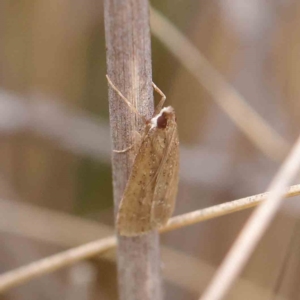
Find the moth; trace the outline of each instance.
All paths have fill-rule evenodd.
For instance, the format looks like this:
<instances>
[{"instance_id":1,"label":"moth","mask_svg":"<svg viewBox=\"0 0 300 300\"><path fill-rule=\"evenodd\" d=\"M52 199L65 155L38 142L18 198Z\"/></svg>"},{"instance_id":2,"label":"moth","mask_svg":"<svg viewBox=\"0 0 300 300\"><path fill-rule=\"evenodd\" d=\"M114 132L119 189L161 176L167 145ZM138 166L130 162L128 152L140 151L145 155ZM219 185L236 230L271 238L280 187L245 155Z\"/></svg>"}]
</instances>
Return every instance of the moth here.
<instances>
[{"instance_id":1,"label":"moth","mask_svg":"<svg viewBox=\"0 0 300 300\"><path fill-rule=\"evenodd\" d=\"M174 109L170 106L162 108L166 98L157 86L153 82L153 87L162 97L155 110L154 114L150 120L145 119L145 128L141 135L140 142L133 164L130 176L127 183L117 214L116 225L118 233L124 236L137 236L159 228L166 224L173 213L177 194L179 177L179 143L177 126L175 113ZM133 106L114 85L107 75L107 79L110 85L135 113L139 114ZM131 147L125 150L130 150Z\"/></svg>"}]
</instances>

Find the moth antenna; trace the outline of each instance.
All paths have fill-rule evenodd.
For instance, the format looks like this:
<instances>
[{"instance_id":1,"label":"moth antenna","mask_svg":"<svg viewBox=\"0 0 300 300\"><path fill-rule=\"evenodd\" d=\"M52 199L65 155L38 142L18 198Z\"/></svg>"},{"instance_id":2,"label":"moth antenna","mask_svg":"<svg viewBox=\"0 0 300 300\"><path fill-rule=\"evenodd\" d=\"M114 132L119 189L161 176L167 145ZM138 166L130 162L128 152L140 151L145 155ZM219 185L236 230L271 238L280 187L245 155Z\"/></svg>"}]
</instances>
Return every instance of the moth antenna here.
<instances>
[{"instance_id":1,"label":"moth antenna","mask_svg":"<svg viewBox=\"0 0 300 300\"><path fill-rule=\"evenodd\" d=\"M147 121L145 117L138 112L137 110L127 98L119 91L117 87L113 84L108 75L106 75L107 80L110 85L113 89L125 102L128 106L138 117L142 118L145 123Z\"/></svg>"},{"instance_id":2,"label":"moth antenna","mask_svg":"<svg viewBox=\"0 0 300 300\"><path fill-rule=\"evenodd\" d=\"M166 99L166 97L164 93L153 83L155 82L152 82L153 89L161 96L161 99L157 105L155 109L154 115L157 115L159 113L163 106Z\"/></svg>"}]
</instances>

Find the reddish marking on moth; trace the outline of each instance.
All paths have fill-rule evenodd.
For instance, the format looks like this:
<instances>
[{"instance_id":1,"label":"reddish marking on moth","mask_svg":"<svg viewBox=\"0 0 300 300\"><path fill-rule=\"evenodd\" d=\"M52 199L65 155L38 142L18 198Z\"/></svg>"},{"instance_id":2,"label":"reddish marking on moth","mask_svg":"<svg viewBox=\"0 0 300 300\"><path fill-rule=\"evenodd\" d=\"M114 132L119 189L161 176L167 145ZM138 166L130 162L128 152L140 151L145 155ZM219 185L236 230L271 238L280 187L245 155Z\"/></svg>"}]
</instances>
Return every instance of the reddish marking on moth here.
<instances>
[{"instance_id":1,"label":"reddish marking on moth","mask_svg":"<svg viewBox=\"0 0 300 300\"><path fill-rule=\"evenodd\" d=\"M164 111L161 116L157 118L157 128L161 128L162 129L166 128L167 125L167 121L166 114Z\"/></svg>"}]
</instances>

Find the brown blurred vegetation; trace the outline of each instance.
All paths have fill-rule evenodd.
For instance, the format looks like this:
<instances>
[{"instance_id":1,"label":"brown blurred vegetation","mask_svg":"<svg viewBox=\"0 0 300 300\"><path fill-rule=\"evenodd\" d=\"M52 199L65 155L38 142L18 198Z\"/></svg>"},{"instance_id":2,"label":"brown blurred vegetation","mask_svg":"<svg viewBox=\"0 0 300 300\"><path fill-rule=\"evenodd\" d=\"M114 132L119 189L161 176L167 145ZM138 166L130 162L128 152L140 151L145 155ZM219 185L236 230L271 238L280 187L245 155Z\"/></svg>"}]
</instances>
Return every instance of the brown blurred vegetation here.
<instances>
[{"instance_id":1,"label":"brown blurred vegetation","mask_svg":"<svg viewBox=\"0 0 300 300\"><path fill-rule=\"evenodd\" d=\"M0 4L0 118L9 112L10 106L2 92L8 92L22 99L22 105L31 107L47 101L72 114L89 116L108 133L108 110L102 1L44 1L14 1L2 0ZM300 48L300 4L294 0L250 1L227 0L223 1L152 1L155 7L180 28L209 60L246 99L255 110L292 145L299 131L300 62L299 58ZM82 222L100 229L108 234L113 223L112 191L110 161L108 153L99 156L80 151L73 145L63 147L59 139L26 127L13 130L5 122L20 122L14 113L0 122L0 175L1 199L5 201L18 201L43 208L50 208L53 213L65 212L66 223L74 224L73 230L55 240L55 235L51 235L51 210L47 219L37 221L34 217L22 223L14 221L2 210L0 229L1 236L0 261L1 273L64 249L96 238L95 234L77 234L75 224L80 227ZM259 152L212 100L195 80L157 40L153 38L153 76L155 83L166 93L168 103L173 105L177 112L181 143L185 150L181 163L182 168L190 166L190 176L181 177L176 215L264 191L279 165ZM207 284L250 213L248 210L162 235L166 299L196 299ZM297 198L287 201L250 261L228 299L298 299L299 291L297 280L300 275L299 253L300 247L298 214L300 210ZM0 299L117 299L115 261L111 253L99 260L84 262L13 289ZM77 131L53 119L58 131L70 130L76 135ZM42 227L40 236L29 231L35 226ZM81 218L79 223L73 219L72 215Z\"/></svg>"}]
</instances>

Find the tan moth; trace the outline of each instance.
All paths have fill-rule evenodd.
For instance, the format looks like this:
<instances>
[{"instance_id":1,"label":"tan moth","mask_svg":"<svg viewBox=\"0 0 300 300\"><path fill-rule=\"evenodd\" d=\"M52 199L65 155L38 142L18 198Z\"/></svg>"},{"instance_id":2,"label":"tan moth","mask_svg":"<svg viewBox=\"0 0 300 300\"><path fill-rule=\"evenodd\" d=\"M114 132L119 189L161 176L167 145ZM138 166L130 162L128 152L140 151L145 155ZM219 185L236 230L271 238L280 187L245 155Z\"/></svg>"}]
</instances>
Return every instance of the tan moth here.
<instances>
[{"instance_id":1,"label":"tan moth","mask_svg":"<svg viewBox=\"0 0 300 300\"><path fill-rule=\"evenodd\" d=\"M177 193L179 176L179 143L176 118L174 109L170 106L163 108L162 107L166 98L164 94L153 84L154 89L163 97L157 106L153 116L150 120L145 120L145 127L141 137L140 145L137 151L132 168L118 211L116 224L118 233L125 236L136 236L161 227L166 224L173 212ZM133 111L138 114L136 110L128 100L124 97L107 76L108 81L111 86ZM133 147L129 147L126 151Z\"/></svg>"}]
</instances>

